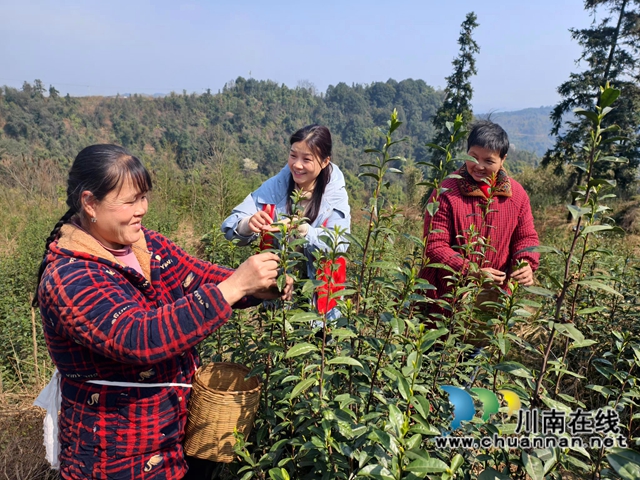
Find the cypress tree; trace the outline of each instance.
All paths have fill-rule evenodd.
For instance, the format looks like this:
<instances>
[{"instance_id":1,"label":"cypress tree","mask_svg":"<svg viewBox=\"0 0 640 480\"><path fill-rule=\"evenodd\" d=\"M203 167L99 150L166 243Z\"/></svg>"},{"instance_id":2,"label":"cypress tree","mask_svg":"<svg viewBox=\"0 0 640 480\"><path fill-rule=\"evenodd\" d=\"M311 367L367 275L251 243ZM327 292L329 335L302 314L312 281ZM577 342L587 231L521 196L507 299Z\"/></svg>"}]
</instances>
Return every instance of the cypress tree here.
<instances>
[{"instance_id":1,"label":"cypress tree","mask_svg":"<svg viewBox=\"0 0 640 480\"><path fill-rule=\"evenodd\" d=\"M638 137L640 122L640 91L638 70L640 66L640 0L585 0L585 9L592 10L594 21L590 28L570 30L572 36L584 49L578 61L586 63L586 69L579 73L572 73L567 81L557 87L562 99L554 108L551 115L553 126L550 134L557 136L554 147L545 153L542 166L553 165L557 173L568 172L576 183L580 181L582 171L579 167L584 153L582 147L588 123L583 117L575 118L569 115L576 108L593 109L598 100L600 88L608 82L622 91L613 111L605 119L603 126L617 125L621 128L615 132L606 132L607 137L622 136L628 139L619 145L606 144L606 155L628 158L628 163L600 163L599 175L614 179L622 192L628 191L635 180L640 157ZM606 16L596 23L596 13L607 11ZM570 170L566 168L568 164L575 165Z\"/></svg>"},{"instance_id":2,"label":"cypress tree","mask_svg":"<svg viewBox=\"0 0 640 480\"><path fill-rule=\"evenodd\" d=\"M460 36L458 40L460 47L459 54L452 62L454 68L452 74L446 78L445 99L432 120L437 132L432 142L438 145L446 145L449 141L450 135L445 123L454 121L457 114L461 114L465 124L469 123L473 116L471 102L473 94L473 89L470 82L470 78L477 73L475 55L481 50L471 35L478 24L475 12L469 12L461 26ZM436 157L440 152L433 152Z\"/></svg>"}]
</instances>

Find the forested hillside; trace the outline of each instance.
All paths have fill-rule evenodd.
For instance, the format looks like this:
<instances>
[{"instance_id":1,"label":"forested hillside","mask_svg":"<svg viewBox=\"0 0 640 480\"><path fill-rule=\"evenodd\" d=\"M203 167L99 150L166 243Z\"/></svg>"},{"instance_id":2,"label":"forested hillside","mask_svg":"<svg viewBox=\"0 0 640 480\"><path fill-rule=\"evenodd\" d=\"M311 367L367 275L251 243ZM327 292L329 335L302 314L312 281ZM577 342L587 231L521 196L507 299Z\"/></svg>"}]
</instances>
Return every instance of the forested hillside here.
<instances>
[{"instance_id":1,"label":"forested hillside","mask_svg":"<svg viewBox=\"0 0 640 480\"><path fill-rule=\"evenodd\" d=\"M334 160L354 174L364 158L363 149L376 144L375 126L384 126L389 111L396 107L404 123L400 133L409 137L401 146L399 154L417 161L428 159L429 151L424 145L435 135L431 120L444 95L420 80L376 82L369 85L348 85L339 83L318 96L312 88L291 88L268 81L240 78L216 94L174 94L157 98L137 95L112 97L61 97L52 86L47 93L42 82L37 79L33 85L26 82L21 90L8 87L0 88L0 155L38 159L49 158L66 167L80 149L90 143L109 142L123 145L152 163L160 155L175 160L181 168L194 166L223 151L225 159L238 168L253 169L266 176L280 169L286 154L288 136L299 127L315 122L328 125L334 136ZM537 165L538 158L530 152L542 153L551 143L547 135L549 131L548 107L492 114L492 118L503 125L510 135L515 148L510 157L512 170L519 171L524 164Z\"/></svg>"},{"instance_id":2,"label":"forested hillside","mask_svg":"<svg viewBox=\"0 0 640 480\"><path fill-rule=\"evenodd\" d=\"M511 142L517 151L521 151L532 152L541 157L547 150L553 146L554 137L550 136L552 125L550 115L552 108L551 106L537 108L529 108L521 110L508 112L497 112L489 114L481 114L477 116L485 118L489 116L494 121L500 124L508 132Z\"/></svg>"},{"instance_id":3,"label":"forested hillside","mask_svg":"<svg viewBox=\"0 0 640 480\"><path fill-rule=\"evenodd\" d=\"M120 144L150 159L157 153L169 153L181 167L188 167L211 156L213 149L224 148L227 158L240 162L247 158L253 160L262 174L269 175L280 169L286 157L288 137L293 131L309 123L327 124L334 135L334 159L354 172L363 157L362 149L376 143L375 125L385 125L390 109L397 108L400 116L406 123L401 133L411 138L402 147L401 155L415 158L427 155L424 145L434 134L430 120L442 99L442 94L421 80L389 81L351 87L343 83L329 87L325 94L315 95L312 89L300 88L293 89L268 81L247 80L240 77L217 94L172 94L158 99L134 95L127 97L60 97L52 87L47 97L42 82L26 83L20 91L6 86L0 90L0 151L10 156L24 155L36 158L51 157L67 164L84 145L97 142L112 142Z\"/></svg>"}]
</instances>

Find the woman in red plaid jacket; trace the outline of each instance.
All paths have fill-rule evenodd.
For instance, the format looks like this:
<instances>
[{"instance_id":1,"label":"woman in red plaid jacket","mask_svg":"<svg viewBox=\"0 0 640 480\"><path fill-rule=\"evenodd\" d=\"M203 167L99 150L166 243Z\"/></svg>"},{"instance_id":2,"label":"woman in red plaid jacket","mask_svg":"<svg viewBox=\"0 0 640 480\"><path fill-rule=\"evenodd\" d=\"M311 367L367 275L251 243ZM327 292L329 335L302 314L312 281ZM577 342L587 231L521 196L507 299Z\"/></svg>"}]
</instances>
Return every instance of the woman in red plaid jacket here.
<instances>
[{"instance_id":1,"label":"woman in red plaid jacket","mask_svg":"<svg viewBox=\"0 0 640 480\"><path fill-rule=\"evenodd\" d=\"M35 304L40 307L47 346L60 375L61 403L59 420L60 472L63 479L183 479L188 469L182 447L191 380L199 361L194 346L231 318L231 307L245 307L266 299L291 296L291 280L282 294L276 288L278 257L270 253L253 256L235 271L199 260L189 255L165 237L142 227L141 221L147 211L147 193L151 188L151 177L139 160L123 148L112 145L95 145L83 149L76 158L69 173L67 192L68 210L56 225L46 243Z\"/></svg>"},{"instance_id":2,"label":"woman in red plaid jacket","mask_svg":"<svg viewBox=\"0 0 640 480\"><path fill-rule=\"evenodd\" d=\"M498 125L488 120L475 122L467 141L467 152L471 158L449 178L442 183L438 210L433 217L426 211L424 220L425 254L431 264L446 265L450 270L428 266L421 271L421 276L436 288L426 292L430 298L445 298L452 290L451 271L466 273L471 261L478 263L482 273L494 286L504 286L509 278L525 286L534 284L534 273L539 264L539 253L529 250L540 244L535 228L528 195L520 184L508 176L503 166L510 145L507 133ZM468 241L468 233L473 226L489 245L482 257L464 258L460 250ZM432 313L445 313L441 308L431 304ZM491 196L492 202L484 220L482 215ZM520 260L525 264L516 268ZM436 192L432 192L430 203L434 197Z\"/></svg>"}]
</instances>

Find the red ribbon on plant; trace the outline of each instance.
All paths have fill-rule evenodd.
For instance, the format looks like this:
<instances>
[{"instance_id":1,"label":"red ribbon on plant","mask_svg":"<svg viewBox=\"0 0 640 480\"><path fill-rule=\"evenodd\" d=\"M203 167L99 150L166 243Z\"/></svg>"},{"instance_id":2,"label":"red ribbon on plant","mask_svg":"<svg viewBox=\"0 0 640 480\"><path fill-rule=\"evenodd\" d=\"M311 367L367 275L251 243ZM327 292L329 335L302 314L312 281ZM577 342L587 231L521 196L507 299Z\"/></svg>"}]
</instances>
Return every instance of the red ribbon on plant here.
<instances>
[{"instance_id":1,"label":"red ribbon on plant","mask_svg":"<svg viewBox=\"0 0 640 480\"><path fill-rule=\"evenodd\" d=\"M346 281L346 258L341 256L335 259L335 263L328 259L322 260L316 274L316 279L321 280L323 283L316 289L317 297L317 309L320 314L326 314L337 305L337 301L331 296L335 293L344 289L344 284ZM328 218L321 226L327 227Z\"/></svg>"},{"instance_id":2,"label":"red ribbon on plant","mask_svg":"<svg viewBox=\"0 0 640 480\"><path fill-rule=\"evenodd\" d=\"M273 248L275 240L274 236L270 233L266 232L262 232L260 238L260 243L259 247L261 251ZM270 217L273 223L275 219L276 215L276 208L274 204L266 204L262 206L262 211L265 211Z\"/></svg>"},{"instance_id":3,"label":"red ribbon on plant","mask_svg":"<svg viewBox=\"0 0 640 480\"><path fill-rule=\"evenodd\" d=\"M321 262L315 277L323 282L316 290L317 296L317 309L320 314L326 314L337 305L336 299L331 297L333 294L344 289L344 284L346 281L346 260L343 256L336 258L335 263L328 259Z\"/></svg>"}]
</instances>

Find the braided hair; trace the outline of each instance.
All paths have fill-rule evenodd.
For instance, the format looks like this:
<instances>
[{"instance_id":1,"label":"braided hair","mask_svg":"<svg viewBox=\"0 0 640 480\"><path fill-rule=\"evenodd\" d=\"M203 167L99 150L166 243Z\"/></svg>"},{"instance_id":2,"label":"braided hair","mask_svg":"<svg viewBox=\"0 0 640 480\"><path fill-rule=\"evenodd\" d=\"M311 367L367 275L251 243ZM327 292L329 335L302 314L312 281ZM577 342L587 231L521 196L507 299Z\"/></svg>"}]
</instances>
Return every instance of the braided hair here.
<instances>
[{"instance_id":1,"label":"braided hair","mask_svg":"<svg viewBox=\"0 0 640 480\"><path fill-rule=\"evenodd\" d=\"M50 245L58 238L62 226L67 223L76 215L83 216L82 201L82 192L89 191L97 201L101 201L111 192L122 187L125 180L130 179L135 187L141 192L151 191L152 183L150 175L139 159L124 148L116 145L99 144L84 148L76 157L69 172L67 183L67 197L66 202L68 209L56 224L46 240L43 258L39 268L37 285L39 285L46 266L45 258L49 250ZM37 289L32 302L33 307L39 307Z\"/></svg>"}]
</instances>

